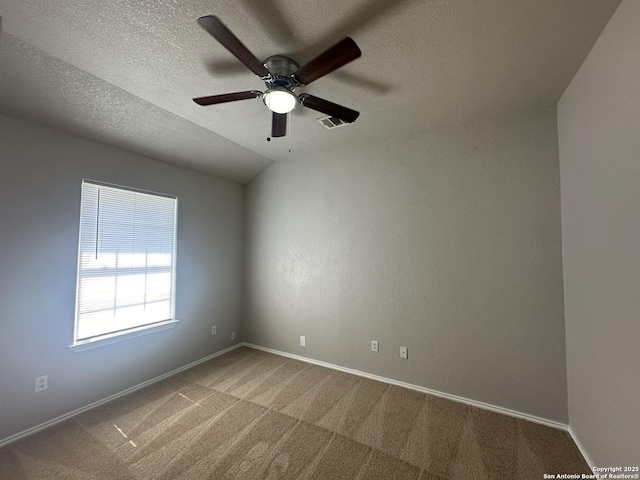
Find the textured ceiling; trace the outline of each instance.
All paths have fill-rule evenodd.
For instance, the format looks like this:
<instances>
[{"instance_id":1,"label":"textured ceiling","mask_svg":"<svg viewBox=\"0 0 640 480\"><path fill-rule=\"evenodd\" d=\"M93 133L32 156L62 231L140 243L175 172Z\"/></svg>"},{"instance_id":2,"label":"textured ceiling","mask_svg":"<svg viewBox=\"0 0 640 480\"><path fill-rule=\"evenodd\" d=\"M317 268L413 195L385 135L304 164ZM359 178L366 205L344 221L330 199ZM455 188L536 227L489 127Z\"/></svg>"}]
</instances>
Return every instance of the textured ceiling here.
<instances>
[{"instance_id":1,"label":"textured ceiling","mask_svg":"<svg viewBox=\"0 0 640 480\"><path fill-rule=\"evenodd\" d=\"M241 182L249 181L274 161L291 160L329 149L406 136L437 127L556 103L621 0L323 0L113 0L105 3L92 0L0 0L0 15L3 19L0 41L0 110L200 171ZM364 53L360 59L304 88L308 92L362 112L356 124L329 131L314 121L322 114L300 107L292 113L290 136L267 142L270 131L270 113L258 99L205 107L194 105L191 97L262 88L263 84L202 29L195 20L205 14L217 14L259 59L286 53L302 64L347 35L353 37Z\"/></svg>"}]
</instances>

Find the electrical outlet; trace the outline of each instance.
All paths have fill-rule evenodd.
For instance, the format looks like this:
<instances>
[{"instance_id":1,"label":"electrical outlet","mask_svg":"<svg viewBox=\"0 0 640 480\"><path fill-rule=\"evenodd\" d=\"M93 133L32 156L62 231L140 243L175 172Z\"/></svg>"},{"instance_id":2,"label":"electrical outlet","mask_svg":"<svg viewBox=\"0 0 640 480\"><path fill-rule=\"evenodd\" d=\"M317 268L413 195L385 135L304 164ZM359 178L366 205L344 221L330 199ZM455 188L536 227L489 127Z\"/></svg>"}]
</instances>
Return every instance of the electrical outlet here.
<instances>
[{"instance_id":1,"label":"electrical outlet","mask_svg":"<svg viewBox=\"0 0 640 480\"><path fill-rule=\"evenodd\" d=\"M211 329L211 333L212 337L214 334L215 336L217 332L216 331L216 326L212 326Z\"/></svg>"},{"instance_id":2,"label":"electrical outlet","mask_svg":"<svg viewBox=\"0 0 640 480\"><path fill-rule=\"evenodd\" d=\"M306 346L306 337L304 336L300 336L300 346Z\"/></svg>"},{"instance_id":3,"label":"electrical outlet","mask_svg":"<svg viewBox=\"0 0 640 480\"><path fill-rule=\"evenodd\" d=\"M37 377L35 380L35 392L39 392L47 389L48 387L48 375L44 375L44 376Z\"/></svg>"},{"instance_id":4,"label":"electrical outlet","mask_svg":"<svg viewBox=\"0 0 640 480\"><path fill-rule=\"evenodd\" d=\"M408 359L408 351L407 347L400 347L400 358L404 359Z\"/></svg>"},{"instance_id":5,"label":"electrical outlet","mask_svg":"<svg viewBox=\"0 0 640 480\"><path fill-rule=\"evenodd\" d=\"M231 334L231 340L235 340L236 336L236 332L234 331L232 331Z\"/></svg>"},{"instance_id":6,"label":"electrical outlet","mask_svg":"<svg viewBox=\"0 0 640 480\"><path fill-rule=\"evenodd\" d=\"M374 352L378 352L378 341L373 340L371 343L371 350Z\"/></svg>"}]
</instances>

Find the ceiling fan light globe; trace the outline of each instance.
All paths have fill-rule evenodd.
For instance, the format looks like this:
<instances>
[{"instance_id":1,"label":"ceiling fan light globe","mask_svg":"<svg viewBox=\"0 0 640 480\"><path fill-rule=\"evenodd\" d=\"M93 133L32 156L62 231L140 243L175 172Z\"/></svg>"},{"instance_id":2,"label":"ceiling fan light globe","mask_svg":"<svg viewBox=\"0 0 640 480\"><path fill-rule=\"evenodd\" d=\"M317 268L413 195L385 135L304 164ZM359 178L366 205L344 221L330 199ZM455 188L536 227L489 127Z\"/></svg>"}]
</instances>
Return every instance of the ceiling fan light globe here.
<instances>
[{"instance_id":1,"label":"ceiling fan light globe","mask_svg":"<svg viewBox=\"0 0 640 480\"><path fill-rule=\"evenodd\" d=\"M272 111L279 114L285 114L291 111L295 108L297 101L296 96L288 90L280 88L276 88L267 91L264 95L263 100L266 106Z\"/></svg>"}]
</instances>

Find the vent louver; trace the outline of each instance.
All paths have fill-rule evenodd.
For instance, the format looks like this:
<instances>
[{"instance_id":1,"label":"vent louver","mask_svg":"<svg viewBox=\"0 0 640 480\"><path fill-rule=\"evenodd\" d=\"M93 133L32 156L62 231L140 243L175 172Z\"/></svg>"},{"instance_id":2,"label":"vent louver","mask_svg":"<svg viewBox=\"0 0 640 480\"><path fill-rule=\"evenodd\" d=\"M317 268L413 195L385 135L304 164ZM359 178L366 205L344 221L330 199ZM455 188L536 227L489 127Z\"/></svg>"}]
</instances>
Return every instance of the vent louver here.
<instances>
[{"instance_id":1,"label":"vent louver","mask_svg":"<svg viewBox=\"0 0 640 480\"><path fill-rule=\"evenodd\" d=\"M350 124L336 117L329 116L327 117L317 118L318 122L328 129L332 129Z\"/></svg>"}]
</instances>

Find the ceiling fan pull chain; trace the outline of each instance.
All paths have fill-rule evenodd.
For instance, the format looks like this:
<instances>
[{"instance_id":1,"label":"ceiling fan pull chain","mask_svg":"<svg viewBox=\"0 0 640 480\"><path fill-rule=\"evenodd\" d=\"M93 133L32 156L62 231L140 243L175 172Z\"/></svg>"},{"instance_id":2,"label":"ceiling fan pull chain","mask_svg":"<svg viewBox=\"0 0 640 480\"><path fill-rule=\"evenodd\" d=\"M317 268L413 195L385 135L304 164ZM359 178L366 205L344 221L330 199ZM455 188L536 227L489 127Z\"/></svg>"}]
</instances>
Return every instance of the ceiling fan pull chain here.
<instances>
[{"instance_id":1,"label":"ceiling fan pull chain","mask_svg":"<svg viewBox=\"0 0 640 480\"><path fill-rule=\"evenodd\" d=\"M272 113L268 108L267 110L267 114L269 117L269 123L270 127L269 133L266 140L269 142L271 141L271 136L273 133L273 127L271 122L273 121L272 117Z\"/></svg>"},{"instance_id":2,"label":"ceiling fan pull chain","mask_svg":"<svg viewBox=\"0 0 640 480\"><path fill-rule=\"evenodd\" d=\"M289 124L288 140L289 144L289 153L291 153L291 140L292 128L293 116L290 112L288 115L289 119L287 120L289 120L288 124Z\"/></svg>"}]
</instances>

